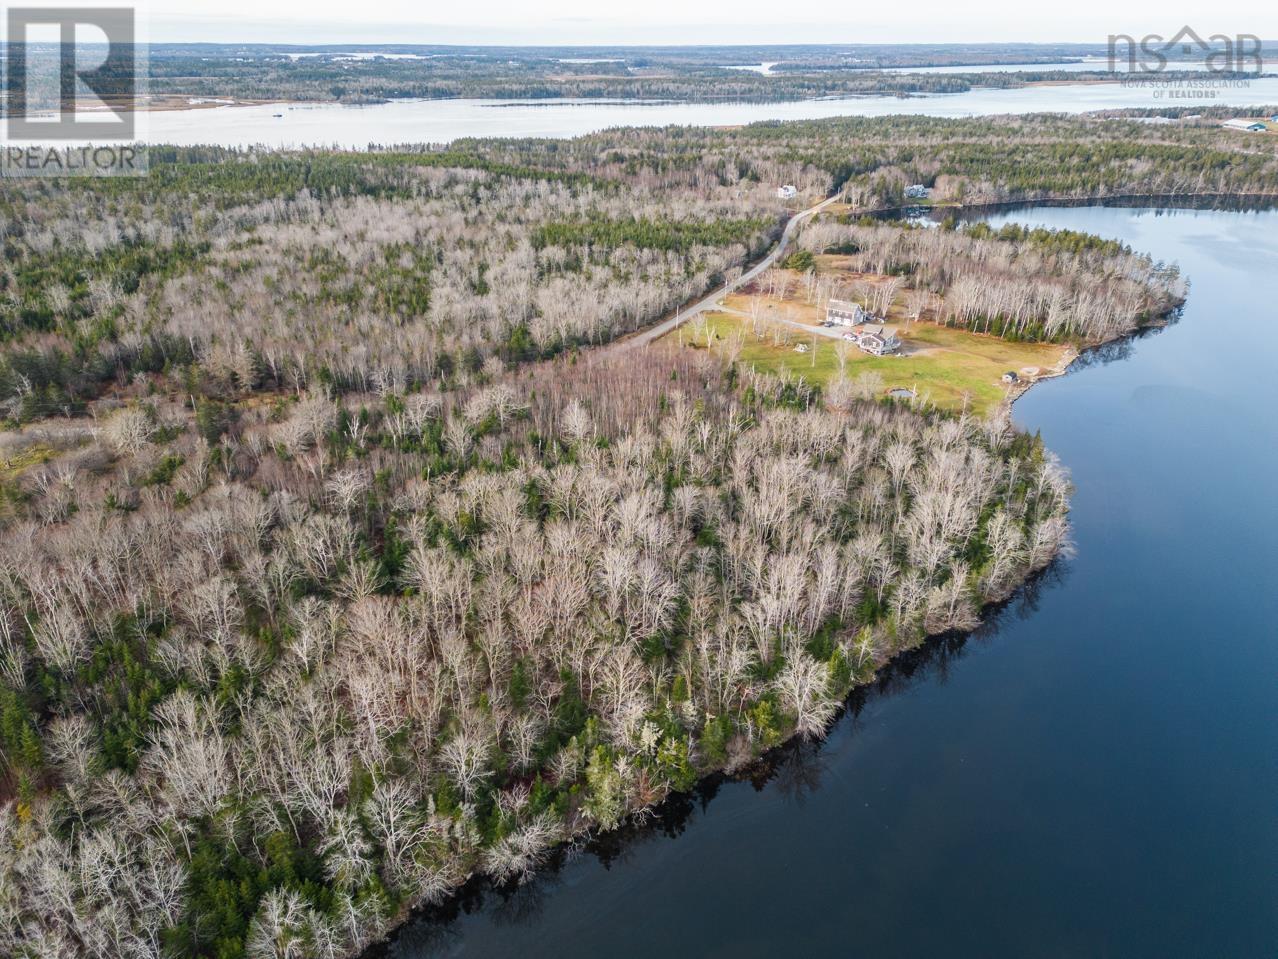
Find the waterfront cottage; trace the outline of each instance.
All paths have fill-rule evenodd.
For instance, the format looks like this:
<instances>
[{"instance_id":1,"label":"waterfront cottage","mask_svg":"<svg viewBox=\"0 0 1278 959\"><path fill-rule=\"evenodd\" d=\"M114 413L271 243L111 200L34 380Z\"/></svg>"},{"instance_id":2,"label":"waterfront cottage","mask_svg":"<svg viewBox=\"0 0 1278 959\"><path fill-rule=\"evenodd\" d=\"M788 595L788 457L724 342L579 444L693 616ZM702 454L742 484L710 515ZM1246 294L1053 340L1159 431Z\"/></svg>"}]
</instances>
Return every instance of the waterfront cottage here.
<instances>
[{"instance_id":1,"label":"waterfront cottage","mask_svg":"<svg viewBox=\"0 0 1278 959\"><path fill-rule=\"evenodd\" d=\"M930 190L925 186L921 184L915 184L906 187L904 193L905 197L913 199L920 199L928 197Z\"/></svg>"},{"instance_id":2,"label":"waterfront cottage","mask_svg":"<svg viewBox=\"0 0 1278 959\"><path fill-rule=\"evenodd\" d=\"M1001 379L1004 384L1009 385L1016 384L1019 380L1019 375L1014 371L1008 371L1002 375Z\"/></svg>"},{"instance_id":3,"label":"waterfront cottage","mask_svg":"<svg viewBox=\"0 0 1278 959\"><path fill-rule=\"evenodd\" d=\"M864 352L877 356L889 355L898 351L902 345L895 332L882 326L865 326L844 334L844 338L854 343Z\"/></svg>"},{"instance_id":4,"label":"waterfront cottage","mask_svg":"<svg viewBox=\"0 0 1278 959\"><path fill-rule=\"evenodd\" d=\"M858 337L857 344L862 351L878 356L894 353L900 348L901 344L894 332L880 326L878 327L867 327Z\"/></svg>"}]
</instances>

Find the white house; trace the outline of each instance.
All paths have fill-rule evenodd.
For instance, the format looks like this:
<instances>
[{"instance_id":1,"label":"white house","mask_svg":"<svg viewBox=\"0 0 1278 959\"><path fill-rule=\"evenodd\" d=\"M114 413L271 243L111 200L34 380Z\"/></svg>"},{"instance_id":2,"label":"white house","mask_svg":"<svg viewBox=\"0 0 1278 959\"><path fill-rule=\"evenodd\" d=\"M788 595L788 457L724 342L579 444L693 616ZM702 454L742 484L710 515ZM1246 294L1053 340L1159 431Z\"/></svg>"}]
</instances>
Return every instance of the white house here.
<instances>
[{"instance_id":1,"label":"white house","mask_svg":"<svg viewBox=\"0 0 1278 959\"><path fill-rule=\"evenodd\" d=\"M925 185L919 184L915 184L906 187L904 193L907 198L919 199L928 197L930 190Z\"/></svg>"},{"instance_id":2,"label":"white house","mask_svg":"<svg viewBox=\"0 0 1278 959\"><path fill-rule=\"evenodd\" d=\"M877 356L889 355L898 351L902 345L900 340L893 331L881 326L867 326L844 333L844 338L854 343L864 352Z\"/></svg>"},{"instance_id":3,"label":"white house","mask_svg":"<svg viewBox=\"0 0 1278 959\"><path fill-rule=\"evenodd\" d=\"M1233 118L1223 122L1222 126L1229 129L1252 132L1265 132L1267 128L1264 123L1240 118Z\"/></svg>"},{"instance_id":4,"label":"white house","mask_svg":"<svg viewBox=\"0 0 1278 959\"><path fill-rule=\"evenodd\" d=\"M782 199L794 199L797 195L797 188L793 185L787 184L778 187L776 191L777 198Z\"/></svg>"},{"instance_id":5,"label":"white house","mask_svg":"<svg viewBox=\"0 0 1278 959\"><path fill-rule=\"evenodd\" d=\"M829 299L826 310L826 323L842 326L855 326L866 322L867 315L862 307L854 302L835 299Z\"/></svg>"}]
</instances>

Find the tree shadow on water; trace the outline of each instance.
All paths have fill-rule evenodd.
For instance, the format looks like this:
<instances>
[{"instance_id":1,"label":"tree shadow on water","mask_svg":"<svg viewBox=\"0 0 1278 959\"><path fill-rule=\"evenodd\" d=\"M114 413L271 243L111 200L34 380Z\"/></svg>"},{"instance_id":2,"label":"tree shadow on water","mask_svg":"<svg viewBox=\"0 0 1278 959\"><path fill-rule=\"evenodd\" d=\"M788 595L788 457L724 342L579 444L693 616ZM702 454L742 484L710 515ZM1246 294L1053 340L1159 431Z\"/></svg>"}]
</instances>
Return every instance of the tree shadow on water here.
<instances>
[{"instance_id":1,"label":"tree shadow on water","mask_svg":"<svg viewBox=\"0 0 1278 959\"><path fill-rule=\"evenodd\" d=\"M532 927L564 880L564 873L580 858L592 857L607 870L627 864L645 844L679 838L699 814L706 815L710 805L726 784L748 782L757 791L774 788L785 802L800 806L822 787L827 765L824 753L826 740L795 739L766 753L747 768L731 775L720 773L705 778L689 793L675 794L611 832L554 849L536 876L523 883L497 884L475 877L443 903L424 907L392 933L390 939L367 950L361 959L434 959L455 954L463 947L464 937L459 921L463 915L483 914L493 925L513 928ZM1007 601L985 609L980 626L968 633L952 632L933 637L913 649L902 652L881 668L874 681L853 691L830 726L844 735L856 735L858 716L877 700L901 694L925 682L945 683L967 651L993 641L1006 624L1034 616L1045 592L1063 583L1069 575L1069 561L1060 558L1019 588Z\"/></svg>"}]
</instances>

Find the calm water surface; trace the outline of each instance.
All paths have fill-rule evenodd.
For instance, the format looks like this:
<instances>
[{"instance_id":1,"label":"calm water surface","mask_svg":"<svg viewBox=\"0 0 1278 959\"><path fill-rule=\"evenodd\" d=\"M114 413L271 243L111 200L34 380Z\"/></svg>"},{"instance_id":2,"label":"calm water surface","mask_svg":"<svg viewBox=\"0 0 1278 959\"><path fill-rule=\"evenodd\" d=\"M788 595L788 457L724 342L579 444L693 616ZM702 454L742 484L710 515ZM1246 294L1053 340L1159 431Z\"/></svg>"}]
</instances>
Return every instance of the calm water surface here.
<instances>
[{"instance_id":1,"label":"calm water surface","mask_svg":"<svg viewBox=\"0 0 1278 959\"><path fill-rule=\"evenodd\" d=\"M530 102L465 99L399 101L374 106L292 105L225 106L196 110L158 111L144 117L143 139L153 143L284 147L314 145L364 149L371 144L442 143L465 137L572 137L616 126L735 125L765 120L800 120L852 115L877 116L899 114L956 117L1050 111L1071 113L1114 108L1266 104L1278 103L1278 77L1265 77L1207 90L1179 90L1190 99L1156 98L1154 89L1103 84L1072 84L1004 90L990 89L906 98L888 97L835 98L773 103L702 103L566 100Z\"/></svg>"},{"instance_id":2,"label":"calm water surface","mask_svg":"<svg viewBox=\"0 0 1278 959\"><path fill-rule=\"evenodd\" d=\"M1041 434L1073 472L1076 557L974 637L930 646L858 701L822 747L791 751L766 781L728 783L671 811L664 824L614 848L587 853L508 898L490 892L469 898L455 921L413 923L389 950L398 959L435 957L982 957L1271 957L1278 954L1278 381L1278 331L1269 284L1278 271L1278 214L1037 207L993 218L1093 230L1181 264L1194 283L1181 321L1030 392L1015 408L1020 424Z\"/></svg>"}]
</instances>

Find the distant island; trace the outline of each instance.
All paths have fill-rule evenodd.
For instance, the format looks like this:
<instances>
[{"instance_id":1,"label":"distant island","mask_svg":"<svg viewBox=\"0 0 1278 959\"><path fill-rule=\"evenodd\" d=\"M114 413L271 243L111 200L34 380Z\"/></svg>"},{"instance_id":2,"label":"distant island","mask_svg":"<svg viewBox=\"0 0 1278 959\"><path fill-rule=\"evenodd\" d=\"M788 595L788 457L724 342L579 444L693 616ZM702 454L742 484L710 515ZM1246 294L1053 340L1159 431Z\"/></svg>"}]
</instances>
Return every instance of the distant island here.
<instances>
[{"instance_id":1,"label":"distant island","mask_svg":"<svg viewBox=\"0 0 1278 959\"><path fill-rule=\"evenodd\" d=\"M926 227L904 209L1049 199L1278 197L1278 140L1206 122L1149 124L1121 116L951 119L893 117L713 128L617 129L571 140L504 139L362 152L153 147L149 177L5 181L0 318L0 952L13 955L348 956L369 947L423 903L442 901L471 877L519 883L562 841L613 828L714 771L739 772L791 736L822 737L849 691L928 636L968 629L1069 548L1069 475L1040 439L1010 425L1009 398L1080 351L1161 321L1187 294L1177 268L1090 233L947 222ZM723 299L650 344L643 334L720 291Z\"/></svg>"},{"instance_id":2,"label":"distant island","mask_svg":"<svg viewBox=\"0 0 1278 959\"><path fill-rule=\"evenodd\" d=\"M282 101L372 103L411 98L584 99L669 99L693 102L776 101L855 95L904 96L965 92L977 87L1015 88L1038 83L1118 82L1125 74L1111 72L1105 44L1008 44L887 44L672 47L492 47L395 45L303 46L259 44L153 44L150 49L150 88L158 106L221 98L252 102ZM1167 73L1195 64L1170 60Z\"/></svg>"}]
</instances>

